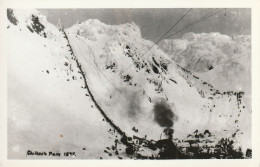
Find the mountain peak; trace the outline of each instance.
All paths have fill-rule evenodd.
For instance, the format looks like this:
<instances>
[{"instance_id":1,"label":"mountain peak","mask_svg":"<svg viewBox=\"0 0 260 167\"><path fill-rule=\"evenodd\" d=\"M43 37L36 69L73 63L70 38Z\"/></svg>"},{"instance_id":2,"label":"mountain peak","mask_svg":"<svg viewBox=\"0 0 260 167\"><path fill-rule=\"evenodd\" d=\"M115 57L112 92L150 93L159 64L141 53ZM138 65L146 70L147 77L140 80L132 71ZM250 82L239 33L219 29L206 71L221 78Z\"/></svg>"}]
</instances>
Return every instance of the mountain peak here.
<instances>
[{"instance_id":1,"label":"mountain peak","mask_svg":"<svg viewBox=\"0 0 260 167\"><path fill-rule=\"evenodd\" d=\"M32 9L7 9L7 17L12 26L12 27L20 29L20 31L30 31L31 33L35 33L45 38L51 38L59 33L57 28L53 25L48 22L46 16L42 15L38 10Z\"/></svg>"}]
</instances>

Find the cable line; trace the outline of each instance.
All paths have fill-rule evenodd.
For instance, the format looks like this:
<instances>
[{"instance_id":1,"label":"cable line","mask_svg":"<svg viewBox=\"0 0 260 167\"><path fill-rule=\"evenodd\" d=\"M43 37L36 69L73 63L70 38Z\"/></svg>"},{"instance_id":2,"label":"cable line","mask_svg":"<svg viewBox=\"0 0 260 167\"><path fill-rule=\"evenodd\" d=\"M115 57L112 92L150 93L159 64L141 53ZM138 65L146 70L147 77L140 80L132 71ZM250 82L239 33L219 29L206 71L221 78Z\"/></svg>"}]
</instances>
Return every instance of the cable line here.
<instances>
[{"instance_id":1,"label":"cable line","mask_svg":"<svg viewBox=\"0 0 260 167\"><path fill-rule=\"evenodd\" d=\"M164 36L168 33L182 20L192 9L191 7L176 23L165 33L149 48L145 53L140 56L141 57L142 57L148 52L157 44L162 40ZM134 64L131 64L131 65L126 68L126 69L121 72L121 74L122 74Z\"/></svg>"},{"instance_id":2,"label":"cable line","mask_svg":"<svg viewBox=\"0 0 260 167\"><path fill-rule=\"evenodd\" d=\"M144 55L150 50L157 44L159 43L164 36L168 33L182 20L192 9L193 8L190 8L176 23L165 33L149 48L143 55Z\"/></svg>"},{"instance_id":3,"label":"cable line","mask_svg":"<svg viewBox=\"0 0 260 167\"><path fill-rule=\"evenodd\" d=\"M214 9L199 19L195 21L190 24L189 24L185 27L183 29L179 30L173 34L163 39L165 39L169 38L186 29L201 22L214 15L218 13L223 10L225 9ZM133 63L126 68L120 73L122 74L130 68L136 61L133 62ZM151 51L151 48L157 44L155 43L152 47L148 49L144 54L139 57L140 58L144 56L150 49ZM191 9L177 22L177 23L184 18ZM157 43L161 41L163 36L164 36L168 33L165 33L157 42ZM173 28L174 27L172 27L169 31ZM177 25L176 23L174 26Z\"/></svg>"},{"instance_id":4,"label":"cable line","mask_svg":"<svg viewBox=\"0 0 260 167\"><path fill-rule=\"evenodd\" d=\"M210 17L211 17L216 14L219 13L219 12L225 10L223 9L219 9L221 10L214 11L214 13L207 16L203 16L203 18L201 18L192 23L180 30L179 30L173 34L166 37L165 39L167 39L171 37L184 30L188 28L201 22L205 20ZM212 12L211 10L210 14Z\"/></svg>"}]
</instances>

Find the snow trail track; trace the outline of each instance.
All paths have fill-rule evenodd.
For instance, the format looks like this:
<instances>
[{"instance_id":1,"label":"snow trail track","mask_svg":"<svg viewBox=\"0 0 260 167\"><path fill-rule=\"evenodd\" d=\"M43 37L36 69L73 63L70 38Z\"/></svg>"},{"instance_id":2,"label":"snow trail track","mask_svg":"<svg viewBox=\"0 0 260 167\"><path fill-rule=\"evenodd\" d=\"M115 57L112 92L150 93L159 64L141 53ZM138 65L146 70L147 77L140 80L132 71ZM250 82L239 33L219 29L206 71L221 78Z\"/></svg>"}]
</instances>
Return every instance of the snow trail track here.
<instances>
[{"instance_id":1,"label":"snow trail track","mask_svg":"<svg viewBox=\"0 0 260 167\"><path fill-rule=\"evenodd\" d=\"M125 134L119 127L115 125L111 119L109 118L108 117L101 107L99 105L95 99L88 85L87 79L86 78L85 73L82 69L80 64L78 60L74 54L73 50L70 44L70 42L66 33L64 30L62 30L68 43L68 46L70 49L72 57L74 57L81 74L84 80L85 87L87 90L92 100L96 106L97 108L108 123L122 136Z\"/></svg>"}]
</instances>

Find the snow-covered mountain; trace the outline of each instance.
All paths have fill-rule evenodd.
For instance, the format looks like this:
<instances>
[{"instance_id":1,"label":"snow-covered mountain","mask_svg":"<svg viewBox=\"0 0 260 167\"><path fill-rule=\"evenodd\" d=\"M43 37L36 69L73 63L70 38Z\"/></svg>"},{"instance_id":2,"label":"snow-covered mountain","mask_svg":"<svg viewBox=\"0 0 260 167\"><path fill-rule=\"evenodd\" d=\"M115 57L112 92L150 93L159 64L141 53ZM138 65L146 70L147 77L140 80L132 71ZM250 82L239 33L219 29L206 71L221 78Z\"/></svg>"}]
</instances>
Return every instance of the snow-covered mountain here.
<instances>
[{"instance_id":1,"label":"snow-covered mountain","mask_svg":"<svg viewBox=\"0 0 260 167\"><path fill-rule=\"evenodd\" d=\"M185 33L181 39L168 39L164 40L159 44L162 50L163 50L177 63L190 70L220 89L224 90L245 91L245 88L248 93L252 92L250 91L251 78L251 35L235 35L231 37L217 33L201 33L203 34Z\"/></svg>"},{"instance_id":2,"label":"snow-covered mountain","mask_svg":"<svg viewBox=\"0 0 260 167\"><path fill-rule=\"evenodd\" d=\"M91 19L63 30L59 30L48 22L45 17L35 10L17 10L7 9L8 21L7 29L9 44L8 61L8 149L10 158L24 158L26 150L50 150L55 152L70 151L76 152L78 158L129 158L162 157L163 146L158 146L161 140L172 136L172 140L180 152L190 158L195 155L189 155L187 148L194 147L200 147L207 151L209 148L218 150L225 140L232 141L232 149L237 150L241 148L244 153L247 149L251 149L251 110L245 102L243 90L219 89L206 78L190 71L201 72L207 71L203 65L187 65L188 60L180 57L188 57L188 53L193 53L193 45L188 49L191 36L187 35L185 39L179 40L183 47L173 51L167 49L171 42L164 41L163 51L157 46L152 48L147 54L143 55L146 50L152 46L153 42L143 39L139 28L134 22L121 25L107 25L97 20ZM221 58L217 56L220 51L205 42L200 44L211 54L210 62L217 63L229 56ZM211 34L211 40L217 43L219 34ZM206 51L201 50L194 55L203 55ZM232 52L227 46L226 53ZM238 53L249 51L242 49ZM227 80L234 76L228 75ZM233 65L226 66L233 69ZM227 41L231 40L227 36ZM191 70L187 70L188 66Z\"/></svg>"}]
</instances>

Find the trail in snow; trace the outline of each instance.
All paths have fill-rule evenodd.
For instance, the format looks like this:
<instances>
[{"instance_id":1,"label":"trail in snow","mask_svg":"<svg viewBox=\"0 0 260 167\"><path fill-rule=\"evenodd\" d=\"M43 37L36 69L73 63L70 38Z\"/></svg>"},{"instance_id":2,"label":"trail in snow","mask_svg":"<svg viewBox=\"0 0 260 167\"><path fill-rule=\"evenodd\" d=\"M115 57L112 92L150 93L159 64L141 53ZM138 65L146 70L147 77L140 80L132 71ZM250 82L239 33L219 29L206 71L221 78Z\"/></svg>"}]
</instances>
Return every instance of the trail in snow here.
<instances>
[{"instance_id":1,"label":"trail in snow","mask_svg":"<svg viewBox=\"0 0 260 167\"><path fill-rule=\"evenodd\" d=\"M92 100L97 108L103 116L108 123L122 136L126 135L125 134L120 128L113 123L113 122L106 114L96 101L92 93L91 92L87 82L86 77L83 70L82 69L80 64L78 60L74 54L73 50L71 46L67 35L65 31L63 29L62 31L68 43L68 47L70 48L71 55L74 57L77 64L77 66L79 69L84 81L85 87L87 90Z\"/></svg>"}]
</instances>

